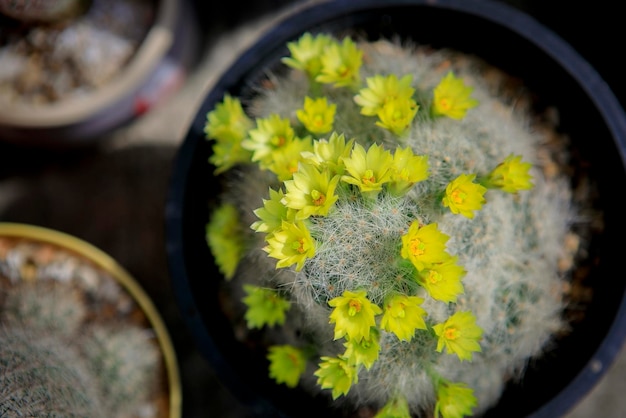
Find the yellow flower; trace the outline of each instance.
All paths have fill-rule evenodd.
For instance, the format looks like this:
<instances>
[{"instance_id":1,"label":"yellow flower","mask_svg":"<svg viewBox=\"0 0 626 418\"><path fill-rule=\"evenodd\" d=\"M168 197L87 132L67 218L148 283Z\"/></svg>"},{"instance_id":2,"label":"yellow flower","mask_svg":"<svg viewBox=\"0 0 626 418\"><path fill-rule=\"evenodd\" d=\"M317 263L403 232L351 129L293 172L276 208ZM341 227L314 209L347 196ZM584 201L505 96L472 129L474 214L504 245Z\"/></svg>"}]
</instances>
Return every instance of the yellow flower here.
<instances>
[{"instance_id":1,"label":"yellow flower","mask_svg":"<svg viewBox=\"0 0 626 418\"><path fill-rule=\"evenodd\" d=\"M334 120L336 109L336 104L329 104L326 97L311 99L308 95L305 99L303 108L296 111L297 118L309 132L317 134L322 134L332 131Z\"/></svg>"},{"instance_id":2,"label":"yellow flower","mask_svg":"<svg viewBox=\"0 0 626 418\"><path fill-rule=\"evenodd\" d=\"M464 293L464 289L461 281L466 272L464 268L456 263L458 258L456 257L449 257L446 261L439 263L435 263L418 274L419 279L418 281L427 291L432 298L447 303L456 302L458 296Z\"/></svg>"},{"instance_id":3,"label":"yellow flower","mask_svg":"<svg viewBox=\"0 0 626 418\"><path fill-rule=\"evenodd\" d=\"M286 312L290 307L290 303L273 290L245 284L244 283L243 288L246 294L242 301L247 307L245 317L248 328L252 329L257 328L261 328L265 325L271 326L284 324L286 317Z\"/></svg>"},{"instance_id":4,"label":"yellow flower","mask_svg":"<svg viewBox=\"0 0 626 418\"><path fill-rule=\"evenodd\" d=\"M319 34L314 36L310 33L306 31L297 41L286 44L292 56L283 58L282 61L287 66L306 72L310 80L314 80L316 76L320 73L321 67L321 57L325 48L329 45L337 42L332 38L325 34Z\"/></svg>"},{"instance_id":5,"label":"yellow flower","mask_svg":"<svg viewBox=\"0 0 626 418\"><path fill-rule=\"evenodd\" d=\"M437 351L442 352L444 345L449 354L455 353L461 361L466 360L472 360L472 352L480 352L481 348L478 342L482 336L483 330L477 325L475 316L468 310L463 312L457 312L447 319L444 323L435 325L433 329L438 337Z\"/></svg>"},{"instance_id":6,"label":"yellow flower","mask_svg":"<svg viewBox=\"0 0 626 418\"><path fill-rule=\"evenodd\" d=\"M244 243L240 226L238 212L235 206L228 204L223 204L214 210L206 228L206 239L217 266L226 279L230 280L234 275L239 262L243 256L244 252Z\"/></svg>"},{"instance_id":7,"label":"yellow flower","mask_svg":"<svg viewBox=\"0 0 626 418\"><path fill-rule=\"evenodd\" d=\"M378 112L377 114L379 119L376 123L376 125L388 130L398 136L402 136L406 134L418 110L418 106L413 99L394 98L386 102Z\"/></svg>"},{"instance_id":8,"label":"yellow flower","mask_svg":"<svg viewBox=\"0 0 626 418\"><path fill-rule=\"evenodd\" d=\"M362 290L357 292L345 291L343 295L332 299L327 303L335 309L331 312L329 323L335 324L334 337L335 340L343 337L347 335L349 339L359 342L364 338L370 340L370 329L375 326L375 316L382 312L381 308L369 301L366 296L366 291Z\"/></svg>"},{"instance_id":9,"label":"yellow flower","mask_svg":"<svg viewBox=\"0 0 626 418\"><path fill-rule=\"evenodd\" d=\"M269 376L274 379L278 384L283 383L288 387L293 388L297 385L301 375L303 374L306 368L306 358L301 349L288 345L278 345L274 346L270 346L268 350L269 352L267 357L270 362L269 371Z\"/></svg>"},{"instance_id":10,"label":"yellow flower","mask_svg":"<svg viewBox=\"0 0 626 418\"><path fill-rule=\"evenodd\" d=\"M480 210L486 201L484 195L487 189L483 186L474 182L476 175L472 174L462 174L447 185L444 198L442 202L445 207L449 207L450 211L455 214L460 214L470 219L474 217L474 210Z\"/></svg>"},{"instance_id":11,"label":"yellow flower","mask_svg":"<svg viewBox=\"0 0 626 418\"><path fill-rule=\"evenodd\" d=\"M449 238L449 236L439 231L436 223L430 224L420 227L418 222L414 221L410 226L406 234L402 235L402 243L401 256L405 259L410 260L417 270L421 272L425 268L445 260L450 256L445 250L445 245Z\"/></svg>"},{"instance_id":12,"label":"yellow flower","mask_svg":"<svg viewBox=\"0 0 626 418\"><path fill-rule=\"evenodd\" d=\"M241 142L246 138L249 130L253 127L253 122L244 112L239 99L232 97L226 93L222 102L218 103L212 111L207 114L207 118L204 130L208 138L215 140L212 149L213 152L208 161L216 167L215 174L219 174L227 170L238 163L249 162L251 157L251 153L242 148Z\"/></svg>"},{"instance_id":13,"label":"yellow flower","mask_svg":"<svg viewBox=\"0 0 626 418\"><path fill-rule=\"evenodd\" d=\"M442 381L437 388L437 402L435 406L434 418L459 418L472 415L472 408L477 405L477 400L473 394L473 390L463 383L453 383Z\"/></svg>"},{"instance_id":14,"label":"yellow flower","mask_svg":"<svg viewBox=\"0 0 626 418\"><path fill-rule=\"evenodd\" d=\"M362 52L350 37L345 37L341 43L332 43L325 48L321 58L322 68L320 74L316 77L316 81L327 84L332 84L336 87L356 87L360 81L360 76L359 72L362 64Z\"/></svg>"},{"instance_id":15,"label":"yellow flower","mask_svg":"<svg viewBox=\"0 0 626 418\"><path fill-rule=\"evenodd\" d=\"M254 210L253 213L260 219L251 225L251 228L257 232L264 232L270 234L281 227L283 220L291 220L288 209L282 202L284 195L283 191L280 189L276 191L270 188L269 191L269 199L263 199L263 207Z\"/></svg>"},{"instance_id":16,"label":"yellow flower","mask_svg":"<svg viewBox=\"0 0 626 418\"><path fill-rule=\"evenodd\" d=\"M346 142L344 135L333 132L330 136L328 140L324 139L320 139L313 142L313 152L303 152L304 161L314 165L321 170L328 169L332 175L337 174L343 174L345 170L343 159L349 157L355 139L351 139Z\"/></svg>"},{"instance_id":17,"label":"yellow flower","mask_svg":"<svg viewBox=\"0 0 626 418\"><path fill-rule=\"evenodd\" d=\"M289 118L281 118L278 114L273 114L266 118L258 118L256 121L256 128L249 131L249 138L242 141L243 148L253 152L252 161L261 163L262 168L267 168L267 164L271 163L272 159L272 152L277 149L283 147L294 139L294 131L290 124Z\"/></svg>"},{"instance_id":18,"label":"yellow flower","mask_svg":"<svg viewBox=\"0 0 626 418\"><path fill-rule=\"evenodd\" d=\"M463 118L468 110L478 105L478 101L470 97L473 88L465 85L462 79L458 78L450 71L434 89L434 97L432 107L432 114L435 116L445 116L459 120Z\"/></svg>"},{"instance_id":19,"label":"yellow flower","mask_svg":"<svg viewBox=\"0 0 626 418\"><path fill-rule=\"evenodd\" d=\"M302 221L294 222L283 221L280 229L276 230L272 235L266 238L268 245L264 249L270 257L278 259L276 268L284 268L296 264L296 271L301 271L307 258L312 258L315 254L315 249L316 245L308 229Z\"/></svg>"},{"instance_id":20,"label":"yellow flower","mask_svg":"<svg viewBox=\"0 0 626 418\"><path fill-rule=\"evenodd\" d=\"M391 297L385 304L385 309L384 314L381 320L380 327L386 331L392 332L397 336L399 340L407 341L411 341L415 333L415 329L428 329L424 320L426 312L420 305L423 303L424 299L416 296L410 296L398 294Z\"/></svg>"},{"instance_id":21,"label":"yellow flower","mask_svg":"<svg viewBox=\"0 0 626 418\"><path fill-rule=\"evenodd\" d=\"M299 163L304 160L302 153L305 152L309 152L313 149L311 140L309 137L302 139L296 137L285 145L275 150L271 154L271 160L269 157L265 167L276 175L278 179L283 182L292 178L294 173L298 170Z\"/></svg>"},{"instance_id":22,"label":"yellow flower","mask_svg":"<svg viewBox=\"0 0 626 418\"><path fill-rule=\"evenodd\" d=\"M516 193L520 190L528 190L533 187L532 180L532 176L528 173L533 164L520 161L522 157L511 154L490 173L483 184L489 188L498 188L509 193Z\"/></svg>"},{"instance_id":23,"label":"yellow flower","mask_svg":"<svg viewBox=\"0 0 626 418\"><path fill-rule=\"evenodd\" d=\"M386 103L396 99L407 100L411 99L415 90L411 87L412 79L411 74L403 76L399 81L395 74L391 74L387 76L377 75L366 79L367 88L361 89L358 94L354 97L354 101L361 107L361 114L368 116L376 116Z\"/></svg>"},{"instance_id":24,"label":"yellow flower","mask_svg":"<svg viewBox=\"0 0 626 418\"><path fill-rule=\"evenodd\" d=\"M212 149L212 153L210 156L208 161L216 167L214 174L219 174L229 169L237 164L250 162L252 154L247 150L242 147L241 142L216 142L213 143Z\"/></svg>"},{"instance_id":25,"label":"yellow flower","mask_svg":"<svg viewBox=\"0 0 626 418\"><path fill-rule=\"evenodd\" d=\"M394 151L390 182L387 187L390 192L396 195L402 195L412 187L416 183L424 180L428 178L428 171L429 167L427 155L415 155L410 147L403 148L398 148Z\"/></svg>"},{"instance_id":26,"label":"yellow flower","mask_svg":"<svg viewBox=\"0 0 626 418\"><path fill-rule=\"evenodd\" d=\"M252 120L246 115L238 98L234 98L226 94L221 102L215 105L215 109L208 113L204 130L208 138L221 142L234 143L238 143L247 136L248 130L252 128L253 124Z\"/></svg>"},{"instance_id":27,"label":"yellow flower","mask_svg":"<svg viewBox=\"0 0 626 418\"><path fill-rule=\"evenodd\" d=\"M293 179L285 181L286 193L283 199L284 206L297 211L294 217L298 220L302 220L312 216L326 216L339 197L334 193L340 176L333 176L327 171L320 172L315 166L304 163L299 165L298 171L293 174Z\"/></svg>"},{"instance_id":28,"label":"yellow flower","mask_svg":"<svg viewBox=\"0 0 626 418\"><path fill-rule=\"evenodd\" d=\"M408 402L404 396L398 395L391 399L384 405L382 409L378 411L374 418L411 418Z\"/></svg>"},{"instance_id":29,"label":"yellow flower","mask_svg":"<svg viewBox=\"0 0 626 418\"><path fill-rule=\"evenodd\" d=\"M317 384L323 389L332 389L332 393L333 401L342 395L346 396L352 385L358 383L358 376L356 366L341 358L337 358L322 356L318 370L313 374L318 377Z\"/></svg>"},{"instance_id":30,"label":"yellow flower","mask_svg":"<svg viewBox=\"0 0 626 418\"><path fill-rule=\"evenodd\" d=\"M360 144L355 143L349 158L344 158L343 161L349 175L344 175L340 178L344 182L358 186L361 192L374 192L377 194L382 189L382 185L390 180L392 172L393 157L389 151L384 149L382 145L372 144L367 151Z\"/></svg>"},{"instance_id":31,"label":"yellow flower","mask_svg":"<svg viewBox=\"0 0 626 418\"><path fill-rule=\"evenodd\" d=\"M356 340L348 339L344 344L346 350L342 357L355 366L364 365L366 369L370 369L371 367L379 357L380 347L379 341L380 335L376 328L372 328L369 339L364 338L357 342Z\"/></svg>"}]
</instances>

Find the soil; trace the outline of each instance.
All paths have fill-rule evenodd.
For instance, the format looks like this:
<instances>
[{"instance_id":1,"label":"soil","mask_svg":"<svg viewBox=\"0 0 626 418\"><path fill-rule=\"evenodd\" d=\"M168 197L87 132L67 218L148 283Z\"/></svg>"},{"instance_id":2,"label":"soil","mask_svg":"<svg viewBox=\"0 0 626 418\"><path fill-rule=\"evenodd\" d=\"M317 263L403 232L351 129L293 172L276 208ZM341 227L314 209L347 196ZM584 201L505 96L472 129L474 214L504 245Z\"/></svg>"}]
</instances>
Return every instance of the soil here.
<instances>
[{"instance_id":1,"label":"soil","mask_svg":"<svg viewBox=\"0 0 626 418\"><path fill-rule=\"evenodd\" d=\"M13 287L26 283L36 283L48 290L54 286L67 288L67 294L75 294L87 310L74 338L80 338L80 334L87 331L94 324L138 327L144 330L149 337L149 344L153 344L158 355L153 375L154 383L147 397L129 411L123 411L121 416L114 418L169 418L169 389L165 361L149 319L133 297L117 279L85 256L54 244L24 238L0 236L0 327L8 324L2 308L7 306L7 296Z\"/></svg>"},{"instance_id":2,"label":"soil","mask_svg":"<svg viewBox=\"0 0 626 418\"><path fill-rule=\"evenodd\" d=\"M36 23L22 22L0 14L0 105L49 105L70 98L85 95L104 85L114 78L129 61L140 46L155 18L156 0L93 0L85 12L75 18L49 23Z\"/></svg>"}]
</instances>

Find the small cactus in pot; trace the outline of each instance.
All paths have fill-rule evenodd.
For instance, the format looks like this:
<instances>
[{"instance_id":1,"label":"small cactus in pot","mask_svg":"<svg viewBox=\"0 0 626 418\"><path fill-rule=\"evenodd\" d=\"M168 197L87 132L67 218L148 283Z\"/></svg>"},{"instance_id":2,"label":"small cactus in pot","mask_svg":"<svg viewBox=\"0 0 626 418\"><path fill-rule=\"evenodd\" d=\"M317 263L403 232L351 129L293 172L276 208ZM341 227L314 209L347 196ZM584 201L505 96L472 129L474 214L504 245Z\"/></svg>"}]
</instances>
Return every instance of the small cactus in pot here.
<instances>
[{"instance_id":1,"label":"small cactus in pot","mask_svg":"<svg viewBox=\"0 0 626 418\"><path fill-rule=\"evenodd\" d=\"M180 399L178 375L168 335L150 301L130 276L103 253L80 240L48 229L19 224L1 223L0 228L0 388L0 416L15 417L19 416L110 417L176 418L180 416Z\"/></svg>"},{"instance_id":2,"label":"small cactus in pot","mask_svg":"<svg viewBox=\"0 0 626 418\"><path fill-rule=\"evenodd\" d=\"M0 414L7 417L28 416L77 416L104 417L101 400L94 376L88 371L88 367L73 347L67 345L67 341L52 335L42 335L27 329L1 326L0 331L0 364L2 368L0 375L0 383L3 389L0 395Z\"/></svg>"},{"instance_id":3,"label":"small cactus in pot","mask_svg":"<svg viewBox=\"0 0 626 418\"><path fill-rule=\"evenodd\" d=\"M9 416L36 416L43 412L60 414L64 416L123 416L135 414L138 408L154 391L154 384L158 379L160 355L153 342L153 335L135 324L88 324L86 301L80 300L72 290L51 280L40 280L41 283L23 282L13 285L6 294L4 305L0 304L0 363L3 371L1 382L6 391L0 398L0 412Z\"/></svg>"},{"instance_id":4,"label":"small cactus in pot","mask_svg":"<svg viewBox=\"0 0 626 418\"><path fill-rule=\"evenodd\" d=\"M206 237L217 264L239 301L240 317L250 332L267 332L269 376L282 386L300 386L312 394L327 393L336 405L371 406L379 417L439 416L453 418L482 413L497 402L510 376L521 375L528 361L540 355L554 337L568 328L564 315L569 270L579 248L576 232L577 209L568 177L557 168L567 156L563 146L550 147L548 134L536 126L532 113L503 92L503 86L486 78L482 63L452 51L435 51L386 40L368 42L346 37L307 33L287 45L291 55L283 58L284 68L256 87L253 97L226 96L207 114L206 133L214 151L209 160L225 185L209 220Z\"/></svg>"}]
</instances>

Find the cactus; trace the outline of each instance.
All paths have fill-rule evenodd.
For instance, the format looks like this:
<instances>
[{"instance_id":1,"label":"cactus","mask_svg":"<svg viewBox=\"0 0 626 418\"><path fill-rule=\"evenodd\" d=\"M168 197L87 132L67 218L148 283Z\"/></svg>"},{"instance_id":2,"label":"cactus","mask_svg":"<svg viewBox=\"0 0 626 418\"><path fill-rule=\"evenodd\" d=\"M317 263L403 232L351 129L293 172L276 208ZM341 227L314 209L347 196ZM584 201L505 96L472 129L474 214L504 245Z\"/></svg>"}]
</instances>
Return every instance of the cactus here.
<instances>
[{"instance_id":1,"label":"cactus","mask_svg":"<svg viewBox=\"0 0 626 418\"><path fill-rule=\"evenodd\" d=\"M78 353L62 339L44 335L37 331L16 328L0 327L0 416L5 417L27 416L32 417L42 416L53 417L104 417L105 415L93 376L88 372L84 363Z\"/></svg>"},{"instance_id":2,"label":"cactus","mask_svg":"<svg viewBox=\"0 0 626 418\"><path fill-rule=\"evenodd\" d=\"M6 301L0 309L0 318L2 322L10 326L23 327L39 332L46 333L52 332L67 336L77 332L87 313L86 307L77 292L71 291L51 280L38 283L33 282L21 281L10 287L6 296Z\"/></svg>"},{"instance_id":3,"label":"cactus","mask_svg":"<svg viewBox=\"0 0 626 418\"><path fill-rule=\"evenodd\" d=\"M114 416L124 411L133 411L141 401L146 400L150 393L155 389L154 385L157 380L159 354L150 334L145 330L138 327L129 325L121 326L105 325L107 326L92 326L81 345L81 351L91 372L94 376L98 376L98 384L102 392L103 403L108 411Z\"/></svg>"},{"instance_id":4,"label":"cactus","mask_svg":"<svg viewBox=\"0 0 626 418\"><path fill-rule=\"evenodd\" d=\"M103 297L110 297L110 289L104 289L104 295L96 293L91 289L82 294L74 284L58 279L33 278L17 280L2 292L0 300L0 416L101 417L155 416L156 411L145 409L146 403L157 389L161 371L161 356L153 332L139 325L137 316L127 316L129 321L116 322L108 306L101 305ZM132 305L124 304L129 310Z\"/></svg>"},{"instance_id":5,"label":"cactus","mask_svg":"<svg viewBox=\"0 0 626 418\"><path fill-rule=\"evenodd\" d=\"M285 326L289 344L270 347L270 374L278 383L299 384L313 393L328 390L338 405L375 406L380 417L416 414L455 417L483 412L496 403L509 377L521 375L529 359L539 356L554 336L568 327L562 315L565 305L563 291L569 275L558 263L574 256L565 245L578 216L567 177L554 168L567 157L564 147L546 147L553 140L521 97L509 95L502 80L485 70L486 64L453 51L434 51L384 40L372 43L308 34L288 44L291 55L282 59L288 70L272 73L267 83L257 86L252 97L239 98L228 95L207 114L206 133L214 148L210 161L224 181L219 213L233 213L240 227L231 247L210 245L219 237L206 236L215 259L239 263L229 285L247 289L242 304L249 328ZM301 365L303 355L316 371L310 376ZM265 300L252 291L262 287Z\"/></svg>"}]
</instances>

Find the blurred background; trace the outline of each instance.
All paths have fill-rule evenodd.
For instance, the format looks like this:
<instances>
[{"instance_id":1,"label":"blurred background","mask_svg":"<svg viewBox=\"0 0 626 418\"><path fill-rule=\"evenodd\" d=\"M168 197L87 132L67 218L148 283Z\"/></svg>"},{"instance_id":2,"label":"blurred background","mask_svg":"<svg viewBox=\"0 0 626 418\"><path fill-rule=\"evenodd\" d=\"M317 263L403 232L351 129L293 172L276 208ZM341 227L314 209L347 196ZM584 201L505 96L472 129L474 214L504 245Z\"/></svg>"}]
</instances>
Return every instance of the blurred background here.
<instances>
[{"instance_id":1,"label":"blurred background","mask_svg":"<svg viewBox=\"0 0 626 418\"><path fill-rule=\"evenodd\" d=\"M164 229L164 206L173 160L188 126L206 92L233 60L276 22L311 1L280 0L203 1L174 1L177 19L168 22L168 16L161 16L175 43L153 62L151 67L138 72L137 91L133 98L121 98L113 108L86 123L53 128L47 133L19 133L20 129L2 129L3 116L13 111L5 102L0 102L0 221L29 223L59 230L86 240L111 255L137 279L152 298L167 324L176 348L182 375L184 417L209 417L244 418L252 415L217 380L209 365L199 354L173 300L165 252ZM561 36L592 64L617 95L623 106L626 102L626 84L619 64L626 28L621 21L617 2L599 0L592 3L555 0L500 0L528 13ZM568 418L606 417L617 418L626 416L626 354L624 349L598 386L568 414ZM8 58L6 44L24 29L9 18L0 16L0 84L15 61ZM159 17L147 11L147 21L155 22ZM89 132L89 139L83 140L79 134Z\"/></svg>"}]
</instances>

